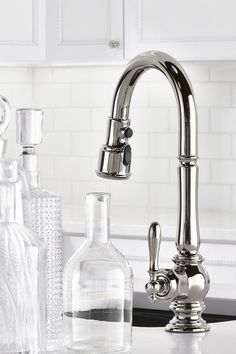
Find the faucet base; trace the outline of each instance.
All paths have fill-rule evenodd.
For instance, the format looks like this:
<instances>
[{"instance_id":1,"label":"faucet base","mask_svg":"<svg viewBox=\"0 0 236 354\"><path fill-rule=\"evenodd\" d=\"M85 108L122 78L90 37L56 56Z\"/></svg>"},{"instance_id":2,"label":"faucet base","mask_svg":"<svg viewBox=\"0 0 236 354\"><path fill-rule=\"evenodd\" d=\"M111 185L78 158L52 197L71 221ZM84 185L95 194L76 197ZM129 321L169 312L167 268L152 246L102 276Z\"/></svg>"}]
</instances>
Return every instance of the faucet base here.
<instances>
[{"instance_id":1,"label":"faucet base","mask_svg":"<svg viewBox=\"0 0 236 354\"><path fill-rule=\"evenodd\" d=\"M174 313L175 315L174 317L165 328L167 332L187 333L202 332L206 332L210 330L209 325L203 320L201 315L205 308L204 302L184 303L180 301L175 301L171 303L170 308Z\"/></svg>"}]
</instances>

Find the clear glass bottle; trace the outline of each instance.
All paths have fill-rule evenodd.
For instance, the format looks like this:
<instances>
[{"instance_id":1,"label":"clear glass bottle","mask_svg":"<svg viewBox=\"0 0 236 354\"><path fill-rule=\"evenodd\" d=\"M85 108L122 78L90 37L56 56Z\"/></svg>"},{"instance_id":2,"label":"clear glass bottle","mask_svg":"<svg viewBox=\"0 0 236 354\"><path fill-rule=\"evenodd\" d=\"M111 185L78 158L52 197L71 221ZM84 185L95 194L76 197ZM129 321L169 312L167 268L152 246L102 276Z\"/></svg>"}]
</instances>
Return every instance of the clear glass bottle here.
<instances>
[{"instance_id":1,"label":"clear glass bottle","mask_svg":"<svg viewBox=\"0 0 236 354\"><path fill-rule=\"evenodd\" d=\"M42 242L28 229L18 223L19 213L22 208L21 189L18 177L17 161L7 161L1 160L0 163L0 264L0 353L8 354L11 353L33 354L44 353L45 347L45 255Z\"/></svg>"},{"instance_id":2,"label":"clear glass bottle","mask_svg":"<svg viewBox=\"0 0 236 354\"><path fill-rule=\"evenodd\" d=\"M39 188L39 183L37 157L35 150L35 146L41 143L43 111L35 109L18 109L16 114L17 136L17 142L23 146L23 151L20 158L30 186L31 206L31 218L25 217L25 225L35 231L39 238L43 240L46 249L47 257L47 350L51 352L58 352L62 346L62 313L63 309L62 302L62 247L63 243L62 238L62 202L60 196L45 190Z\"/></svg>"},{"instance_id":3,"label":"clear glass bottle","mask_svg":"<svg viewBox=\"0 0 236 354\"><path fill-rule=\"evenodd\" d=\"M71 258L67 263L64 269L63 291L64 311L64 344L67 349L76 351L78 353L125 353L129 351L131 345L132 325L132 304L133 282L132 270L124 256L115 248L109 239L109 211L110 195L106 193L89 193L86 197L86 228L87 238L84 242L81 247Z\"/></svg>"}]
</instances>

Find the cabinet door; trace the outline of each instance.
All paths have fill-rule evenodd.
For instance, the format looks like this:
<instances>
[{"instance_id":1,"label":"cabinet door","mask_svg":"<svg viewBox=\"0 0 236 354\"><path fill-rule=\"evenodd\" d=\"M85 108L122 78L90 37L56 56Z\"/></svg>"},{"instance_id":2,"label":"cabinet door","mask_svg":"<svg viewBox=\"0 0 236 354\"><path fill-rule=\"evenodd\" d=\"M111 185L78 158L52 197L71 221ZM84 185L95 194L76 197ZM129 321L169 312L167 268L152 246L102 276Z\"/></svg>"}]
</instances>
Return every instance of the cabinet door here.
<instances>
[{"instance_id":1,"label":"cabinet door","mask_svg":"<svg viewBox=\"0 0 236 354\"><path fill-rule=\"evenodd\" d=\"M123 58L123 0L49 0L47 3L47 57L49 61L70 61L75 62L80 61L119 60Z\"/></svg>"},{"instance_id":2,"label":"cabinet door","mask_svg":"<svg viewBox=\"0 0 236 354\"><path fill-rule=\"evenodd\" d=\"M24 61L31 62L44 60L45 54L45 0L0 0L1 17L0 24L0 61Z\"/></svg>"},{"instance_id":3,"label":"cabinet door","mask_svg":"<svg viewBox=\"0 0 236 354\"><path fill-rule=\"evenodd\" d=\"M236 59L236 0L230 0L219 1L213 0L180 0L176 1L150 0L125 0L125 55L128 59L143 51L150 50L158 50L166 52L174 56L180 60L205 60Z\"/></svg>"}]
</instances>

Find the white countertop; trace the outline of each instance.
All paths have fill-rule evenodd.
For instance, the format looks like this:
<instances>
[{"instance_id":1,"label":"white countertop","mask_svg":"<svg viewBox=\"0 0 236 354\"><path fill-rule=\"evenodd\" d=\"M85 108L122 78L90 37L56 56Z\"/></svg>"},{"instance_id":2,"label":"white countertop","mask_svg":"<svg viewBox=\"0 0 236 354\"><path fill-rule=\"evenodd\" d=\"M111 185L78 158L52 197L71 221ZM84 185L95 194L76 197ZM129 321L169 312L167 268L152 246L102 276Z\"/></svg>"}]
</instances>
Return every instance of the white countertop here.
<instances>
[{"instance_id":1,"label":"white countertop","mask_svg":"<svg viewBox=\"0 0 236 354\"><path fill-rule=\"evenodd\" d=\"M175 333L175 334L166 332L163 327L148 327L150 328L136 327L133 328L133 339L132 348L130 354L205 354L235 354L236 350L236 321L232 321L228 322L224 322L211 324L211 330L206 333L199 333L191 334L187 333L183 334ZM63 354L71 354L71 351L67 351Z\"/></svg>"},{"instance_id":2,"label":"white countertop","mask_svg":"<svg viewBox=\"0 0 236 354\"><path fill-rule=\"evenodd\" d=\"M133 338L132 353L135 354L209 354L236 354L236 321L231 321L229 322L224 322L211 324L211 329L209 333L183 334L174 334L165 332L163 327L156 328L154 327L144 328L141 327L133 329Z\"/></svg>"}]
</instances>

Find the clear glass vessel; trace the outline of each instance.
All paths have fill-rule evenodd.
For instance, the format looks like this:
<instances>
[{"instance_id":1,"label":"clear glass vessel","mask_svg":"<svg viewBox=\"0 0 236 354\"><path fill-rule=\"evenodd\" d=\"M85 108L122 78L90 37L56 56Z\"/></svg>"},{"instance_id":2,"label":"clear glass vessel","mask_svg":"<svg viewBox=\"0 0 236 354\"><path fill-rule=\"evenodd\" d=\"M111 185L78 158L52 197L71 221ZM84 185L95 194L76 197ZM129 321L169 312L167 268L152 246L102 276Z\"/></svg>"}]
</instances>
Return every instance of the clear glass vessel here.
<instances>
[{"instance_id":1,"label":"clear glass vessel","mask_svg":"<svg viewBox=\"0 0 236 354\"><path fill-rule=\"evenodd\" d=\"M46 286L47 300L47 350L58 353L62 346L62 313L63 309L62 302L62 205L60 197L50 192L35 188L31 188L32 223L31 227L40 238L42 238L46 250L47 276L47 288Z\"/></svg>"},{"instance_id":2,"label":"clear glass vessel","mask_svg":"<svg viewBox=\"0 0 236 354\"><path fill-rule=\"evenodd\" d=\"M67 349L76 351L78 353L124 353L129 351L131 345L132 325L132 304L133 282L132 270L124 256L115 248L109 239L109 209L110 195L105 193L91 193L86 195L86 228L87 238L84 242L81 247L71 258L67 263L64 270L64 344Z\"/></svg>"},{"instance_id":3,"label":"clear glass vessel","mask_svg":"<svg viewBox=\"0 0 236 354\"><path fill-rule=\"evenodd\" d=\"M45 347L45 255L42 242L30 231L18 222L19 214L22 209L21 189L19 179L16 161L7 161L1 160L0 163L0 275L0 353L6 354L13 353L21 354L19 353L29 354L44 353Z\"/></svg>"},{"instance_id":4,"label":"clear glass vessel","mask_svg":"<svg viewBox=\"0 0 236 354\"><path fill-rule=\"evenodd\" d=\"M47 350L51 352L56 352L60 351L62 347L62 314L63 310L62 299L62 248L63 244L62 237L62 202L60 196L40 188L39 185L39 179L37 157L35 150L36 146L41 143L42 133L42 129L43 111L36 109L18 109L16 115L17 137L17 142L23 146L23 150L20 159L30 187L31 207L30 214L25 212L24 219L25 225L33 230L37 234L38 238L42 240L46 249L47 277Z\"/></svg>"}]
</instances>

